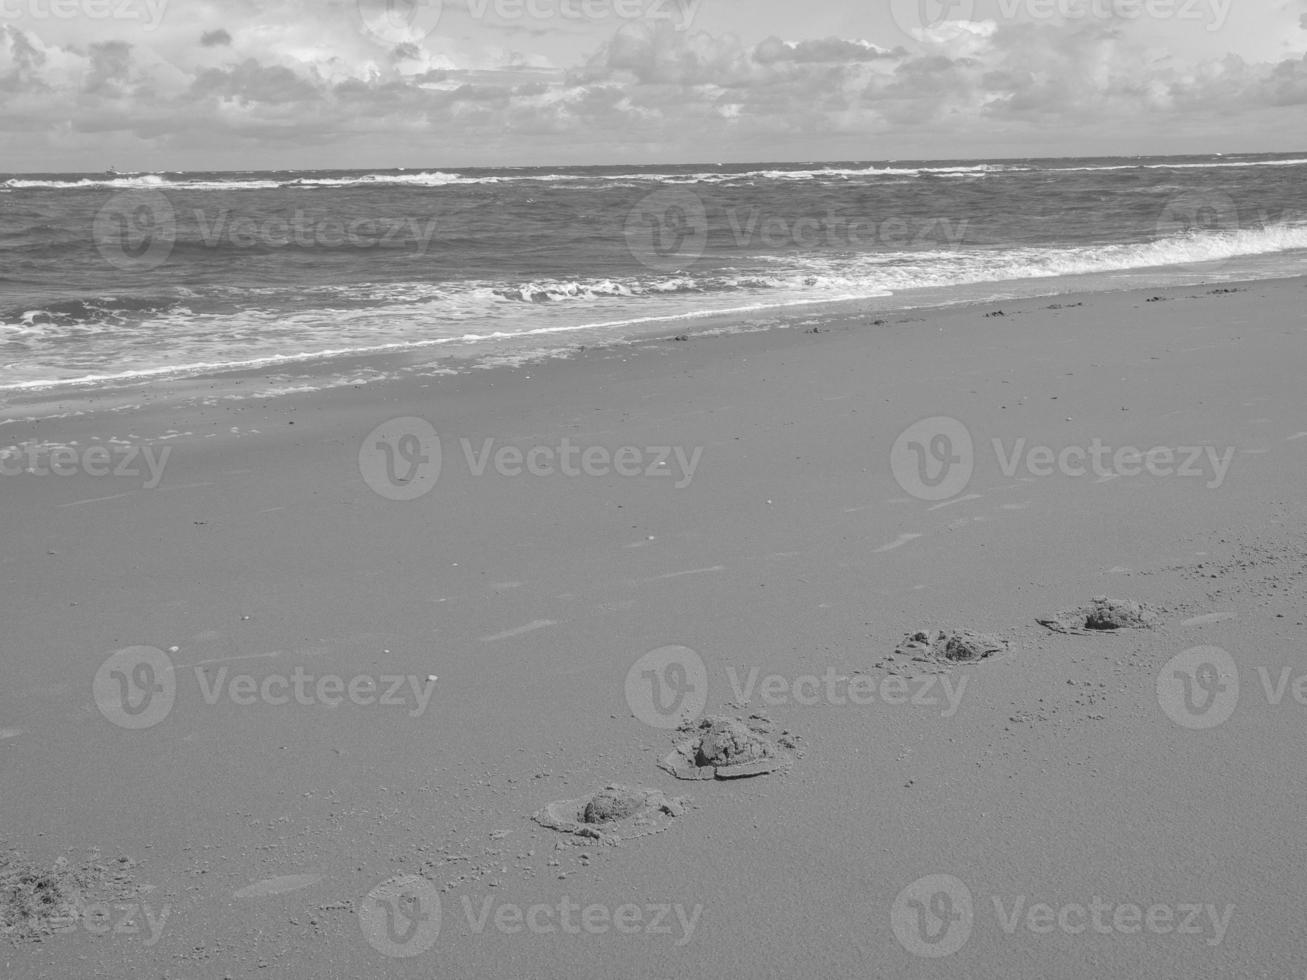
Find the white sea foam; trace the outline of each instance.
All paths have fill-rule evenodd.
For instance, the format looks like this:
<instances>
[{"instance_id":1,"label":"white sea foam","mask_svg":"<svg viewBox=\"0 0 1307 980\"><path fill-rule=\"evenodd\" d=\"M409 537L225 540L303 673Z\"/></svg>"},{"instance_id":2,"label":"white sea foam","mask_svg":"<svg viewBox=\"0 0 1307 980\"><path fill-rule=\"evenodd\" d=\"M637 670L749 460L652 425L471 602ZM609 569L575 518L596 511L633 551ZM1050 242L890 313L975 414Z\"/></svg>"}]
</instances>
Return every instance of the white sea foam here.
<instances>
[{"instance_id":1,"label":"white sea foam","mask_svg":"<svg viewBox=\"0 0 1307 980\"><path fill-rule=\"evenodd\" d=\"M838 167L823 166L806 168L680 173L637 172L612 174L542 173L466 175L442 171L385 172L326 177L306 176L283 180L234 175L220 179L152 174L87 177L75 181L13 178L0 184L0 190L31 189L70 190L112 189L117 190L185 190L189 191L347 188L356 187L434 187L527 182L545 184L587 182L630 184L709 184L765 180L782 182L864 178L962 177L1031 172L1087 172L1133 170L1164 170L1307 166L1307 157L1282 160L1102 163L1079 166L1048 165L1025 162L950 165Z\"/></svg>"}]
</instances>

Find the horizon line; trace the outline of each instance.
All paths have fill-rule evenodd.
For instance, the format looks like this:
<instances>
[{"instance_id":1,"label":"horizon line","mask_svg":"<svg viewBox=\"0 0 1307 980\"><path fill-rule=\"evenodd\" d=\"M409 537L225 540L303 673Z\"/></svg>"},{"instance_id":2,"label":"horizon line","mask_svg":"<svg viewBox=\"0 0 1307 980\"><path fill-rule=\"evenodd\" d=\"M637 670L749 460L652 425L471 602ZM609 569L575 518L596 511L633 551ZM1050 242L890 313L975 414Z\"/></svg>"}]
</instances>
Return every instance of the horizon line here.
<instances>
[{"instance_id":1,"label":"horizon line","mask_svg":"<svg viewBox=\"0 0 1307 980\"><path fill-rule=\"evenodd\" d=\"M41 175L58 176L103 176L113 173L119 176L171 174L241 174L339 171L344 172L473 170L531 170L627 167L642 168L665 167L672 168L695 167L779 166L790 167L855 163L870 164L989 162L1088 160L1179 159L1307 154L1307 149L1272 151L1215 151L1208 153L1116 154L1106 155L954 157L834 158L818 160L752 160L705 162L700 161L647 163L624 162L583 164L578 163L441 165L373 167L336 167L314 168L291 167L205 170L118 170L111 164L110 169L101 171L79 171L65 170L0 172L10 178Z\"/></svg>"}]
</instances>

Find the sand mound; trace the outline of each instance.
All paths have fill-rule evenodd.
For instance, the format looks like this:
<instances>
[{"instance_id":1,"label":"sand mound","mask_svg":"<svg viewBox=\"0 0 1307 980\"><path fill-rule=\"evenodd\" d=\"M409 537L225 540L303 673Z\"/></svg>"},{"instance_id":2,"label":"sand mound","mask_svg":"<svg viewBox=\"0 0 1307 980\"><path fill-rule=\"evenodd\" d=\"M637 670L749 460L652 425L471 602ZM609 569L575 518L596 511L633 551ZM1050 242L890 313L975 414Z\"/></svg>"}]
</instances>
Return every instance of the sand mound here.
<instances>
[{"instance_id":1,"label":"sand mound","mask_svg":"<svg viewBox=\"0 0 1307 980\"><path fill-rule=\"evenodd\" d=\"M909 633L895 650L896 654L910 657L916 661L944 664L973 663L989 659L1006 652L1010 645L1008 641L993 635L966 630L935 630Z\"/></svg>"},{"instance_id":2,"label":"sand mound","mask_svg":"<svg viewBox=\"0 0 1307 980\"><path fill-rule=\"evenodd\" d=\"M739 778L770 773L787 768L793 761L794 738L785 732L773 738L774 727L770 721L757 714L743 720L726 716L709 716L681 727L682 741L659 763L660 767L680 779L695 780Z\"/></svg>"},{"instance_id":3,"label":"sand mound","mask_svg":"<svg viewBox=\"0 0 1307 980\"><path fill-rule=\"evenodd\" d=\"M658 790L611 784L588 797L551 803L532 815L532 819L544 827L581 838L607 844L618 844L622 841L658 832L666 828L671 819L684 813L688 801L684 798L668 798Z\"/></svg>"},{"instance_id":4,"label":"sand mound","mask_svg":"<svg viewBox=\"0 0 1307 980\"><path fill-rule=\"evenodd\" d=\"M1120 600L1099 596L1092 599L1090 604L1043 617L1037 617L1037 622L1054 631L1082 635L1094 632L1111 631L1130 628L1151 628L1157 621L1157 612L1151 606L1132 600Z\"/></svg>"}]
</instances>

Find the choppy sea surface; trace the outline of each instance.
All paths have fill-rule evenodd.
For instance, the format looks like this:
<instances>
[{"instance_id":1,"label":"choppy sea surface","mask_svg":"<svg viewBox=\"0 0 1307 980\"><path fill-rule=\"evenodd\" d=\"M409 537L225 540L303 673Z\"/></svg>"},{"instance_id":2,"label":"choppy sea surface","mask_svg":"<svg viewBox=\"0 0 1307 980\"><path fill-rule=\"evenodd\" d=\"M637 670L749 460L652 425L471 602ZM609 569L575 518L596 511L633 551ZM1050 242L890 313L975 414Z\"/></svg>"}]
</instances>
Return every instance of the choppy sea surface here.
<instances>
[{"instance_id":1,"label":"choppy sea surface","mask_svg":"<svg viewBox=\"0 0 1307 980\"><path fill-rule=\"evenodd\" d=\"M412 349L440 357L562 348L664 332L720 317L757 318L816 303L860 299L888 309L967 299L1228 278L1278 277L1307 271L1307 156L1299 154L1162 158L830 163L436 170L0 175L0 391L84 388L266 365L293 374L363 352Z\"/></svg>"}]
</instances>

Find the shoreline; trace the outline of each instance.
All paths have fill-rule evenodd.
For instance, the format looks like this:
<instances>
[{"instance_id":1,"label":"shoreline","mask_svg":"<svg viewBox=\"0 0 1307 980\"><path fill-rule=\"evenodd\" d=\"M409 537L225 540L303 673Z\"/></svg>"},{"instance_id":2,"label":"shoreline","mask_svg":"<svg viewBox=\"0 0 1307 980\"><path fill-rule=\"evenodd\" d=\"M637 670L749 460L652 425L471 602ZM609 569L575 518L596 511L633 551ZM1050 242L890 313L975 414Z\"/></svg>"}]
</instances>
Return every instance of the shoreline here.
<instances>
[{"instance_id":1,"label":"shoreline","mask_svg":"<svg viewBox=\"0 0 1307 980\"><path fill-rule=\"evenodd\" d=\"M1102 294L1282 282L1297 276L1241 277L1243 270L1227 260L1206 271L1188 272L1162 268L966 284L854 299L818 300L668 316L629 322L643 327L639 334L612 336L604 334L614 324L602 323L553 328L545 334L527 333L470 342L450 337L418 343L388 344L374 350L272 356L245 363L176 369L156 368L148 375L106 376L92 380L33 382L0 390L0 439L6 424L80 411L95 403L121 406L206 397L264 397L282 391L325 390L357 383L386 383L416 374L429 377L508 364L528 366L596 349L636 349L684 334L697 337L769 332L875 314L885 317L929 315L995 303L1080 298ZM577 342L560 346L528 346L531 338L575 334ZM243 396L239 390L260 377L268 381L263 393ZM1064 288L1079 285L1099 288Z\"/></svg>"},{"instance_id":2,"label":"shoreline","mask_svg":"<svg viewBox=\"0 0 1307 980\"><path fill-rule=\"evenodd\" d=\"M1302 959L1294 910L1303 859L1294 768L1303 710L1292 693L1307 597L1303 487L1307 433L1297 368L1307 357L1300 278L1010 300L888 315L837 316L765 331L595 347L567 358L259 399L176 401L3 426L5 443L31 439L75 448L70 476L4 476L6 683L0 702L0 750L13 791L0 797L4 844L44 866L76 849L133 859L136 905L170 909L156 941L84 930L0 949L0 972L28 977L275 970L280 976L494 976L515 962L545 973L635 976L1045 976L1093 966L1102 975L1282 975ZM642 657L674 645L695 651L706 667L708 713L763 713L799 738L787 773L690 783L658 769L673 735L644 721L625 684ZM692 799L661 832L615 846L576 847L529 816L613 781ZM398 873L430 880L445 910L438 939L414 958L387 958L359 926L370 893ZM1236 710L1210 730L1178 723L1158 693L1175 656L1199 644L1228 650L1243 681ZM167 714L134 731L111 720L95 687L113 652L140 645L167 653L177 686ZM974 915L955 955L936 960L913 951L893 926L912 884L941 873L964 883ZM563 903L681 908L675 934L500 929L495 912ZM1099 899L1119 908L1213 907L1204 932L1044 929L1031 907L1089 909ZM1010 640L1006 655L934 674L892 653L906 633L937 628L970 628ZM1049 632L1034 618L1104 594L1141 600L1160 610L1155 628L1084 637ZM896 464L896 447L941 448L913 426L940 417L961 423L973 448L965 481L944 487ZM417 679L394 707L316 686L322 677ZM423 418L441 440L438 477L394 469L432 455L386 424ZM88 472L90 446L139 448L134 477ZM1105 445L1105 476L1065 452ZM144 449L168 456L152 489ZM871 685L872 701L848 696L853 677ZM1133 462L1122 447L1173 452ZM1188 447L1213 448L1183 475ZM316 680L294 701L296 670ZM934 705L912 700L931 676Z\"/></svg>"}]
</instances>

